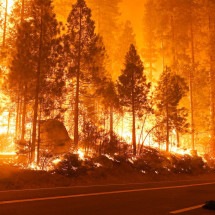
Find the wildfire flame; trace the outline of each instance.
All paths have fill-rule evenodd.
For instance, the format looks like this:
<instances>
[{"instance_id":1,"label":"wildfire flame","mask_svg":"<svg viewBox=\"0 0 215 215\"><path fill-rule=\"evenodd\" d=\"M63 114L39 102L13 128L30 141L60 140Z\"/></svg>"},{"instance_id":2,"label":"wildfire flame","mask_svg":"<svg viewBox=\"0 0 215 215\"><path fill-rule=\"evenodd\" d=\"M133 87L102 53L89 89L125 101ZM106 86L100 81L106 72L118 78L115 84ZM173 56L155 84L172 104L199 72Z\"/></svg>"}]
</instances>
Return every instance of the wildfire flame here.
<instances>
[{"instance_id":1,"label":"wildfire flame","mask_svg":"<svg viewBox=\"0 0 215 215\"><path fill-rule=\"evenodd\" d=\"M0 151L0 156L10 156L16 155L14 142L13 142L15 130L15 118L10 116L10 112L7 106L10 102L9 97L5 96L4 94L0 93L0 99L1 101L0 110L3 109L0 113L0 135L7 135L8 137L9 143L6 149ZM137 139L137 144L144 144L144 146L150 146L158 148L165 150L165 144L161 146L157 143L153 142L153 139L148 135L147 130L149 130L153 127L152 122L147 122L144 126L144 130L142 130L142 122L137 122L137 127L136 131ZM130 116L126 114L121 119L120 117L119 121L115 127L115 131L126 143L131 143L132 139L131 124ZM186 154L191 154L189 150L178 147L174 145L170 147L170 151L176 153L183 155ZM6 1L7 3L7 14L11 13L15 0L5 0L2 7L6 7ZM85 149L79 148L76 152L81 160L85 160ZM28 167L35 170L39 168L37 165L33 163ZM51 162L56 165L63 159L57 158ZM175 143L175 133L173 137ZM117 121L117 119L114 120ZM105 129L108 130L108 128ZM10 122L9 120L10 117Z\"/></svg>"},{"instance_id":2,"label":"wildfire flame","mask_svg":"<svg viewBox=\"0 0 215 215\"><path fill-rule=\"evenodd\" d=\"M14 4L14 0L5 0L8 1L8 6L7 13L10 14L13 6Z\"/></svg>"},{"instance_id":3,"label":"wildfire flame","mask_svg":"<svg viewBox=\"0 0 215 215\"><path fill-rule=\"evenodd\" d=\"M77 152L79 156L80 159L83 160L84 160L85 156L85 153L83 149L81 148L79 148Z\"/></svg>"}]
</instances>

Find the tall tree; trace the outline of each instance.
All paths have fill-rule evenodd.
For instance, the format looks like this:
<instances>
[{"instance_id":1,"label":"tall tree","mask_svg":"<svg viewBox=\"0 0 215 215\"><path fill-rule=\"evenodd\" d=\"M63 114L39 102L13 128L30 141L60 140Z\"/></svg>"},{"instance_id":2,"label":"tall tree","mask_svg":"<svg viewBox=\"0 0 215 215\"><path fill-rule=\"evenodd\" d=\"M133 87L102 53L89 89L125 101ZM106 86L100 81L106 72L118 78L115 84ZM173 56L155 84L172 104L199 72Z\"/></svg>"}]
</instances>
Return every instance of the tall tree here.
<instances>
[{"instance_id":1,"label":"tall tree","mask_svg":"<svg viewBox=\"0 0 215 215\"><path fill-rule=\"evenodd\" d=\"M165 139L166 147L166 151L169 151L169 140L170 132L172 132L174 128L176 132L177 131L182 131L187 128L186 117L186 112L184 108L179 108L179 103L184 96L185 96L187 91L188 91L188 88L184 79L178 75L174 74L170 69L171 68L166 68L162 74L159 80L158 85L155 92L155 98L157 109L157 120L158 126L156 127L160 128L160 132L161 130L163 131L158 134L165 132L163 140Z\"/></svg>"},{"instance_id":2,"label":"tall tree","mask_svg":"<svg viewBox=\"0 0 215 215\"><path fill-rule=\"evenodd\" d=\"M14 78L17 84L10 85L10 89L15 93L11 96L12 100L16 102L17 107L16 108L16 127L15 138L16 140L20 139L24 140L25 132L26 109L27 103L27 98L26 98L28 90L23 82L25 80L25 76L23 76L27 64L23 66L23 72L22 69L22 65L19 69L15 66L19 66L24 63L19 64L19 58L26 57L25 53L29 52L29 59L31 55L28 49L29 47L29 42L30 35L26 35L26 32L30 31L29 27L26 22L30 15L31 5L31 0L25 0L19 1L15 0L13 6L9 15L9 20L10 24L8 28L9 35L7 39L7 52L10 53L10 57L12 57L11 70L9 77L9 82L13 83L12 79ZM24 21L26 26L26 31L22 29ZM25 51L24 43L25 45L25 40L22 39L25 38L26 40L26 44L28 44ZM33 37L30 40L33 41ZM18 69L20 72L18 75ZM18 41L21 42L19 45ZM16 67L17 69L13 68L12 67ZM27 72L31 73L30 70ZM19 131L21 127L21 132ZM22 38L22 34L24 35ZM23 52L23 57L22 55Z\"/></svg>"},{"instance_id":3,"label":"tall tree","mask_svg":"<svg viewBox=\"0 0 215 215\"><path fill-rule=\"evenodd\" d=\"M109 60L107 63L106 68L109 71L116 77L114 65L116 59L115 56L116 49L118 41L117 35L118 35L121 29L120 28L119 20L120 16L120 6L119 4L123 1L121 0L115 0L114 2L110 0L87 0L88 4L89 2L89 7L92 8L93 19L94 18L96 22L96 29L98 33L98 34L102 36Z\"/></svg>"},{"instance_id":4,"label":"tall tree","mask_svg":"<svg viewBox=\"0 0 215 215\"><path fill-rule=\"evenodd\" d=\"M141 115L145 112L143 111L148 110L148 95L150 87L150 83L147 83L146 78L146 77L143 73L144 67L139 55L138 55L136 50L133 44L131 44L128 53L126 54L125 61L125 67L122 71L122 73L119 77L118 82L118 88L119 96L121 104L125 107L128 112L131 112L132 116L132 136L133 154L136 155L136 117Z\"/></svg>"},{"instance_id":5,"label":"tall tree","mask_svg":"<svg viewBox=\"0 0 215 215\"><path fill-rule=\"evenodd\" d=\"M22 90L23 105L22 118L22 125L23 129L22 135L22 139L24 139L25 130L24 127L25 122L26 108L27 98L33 101L32 131L31 160L32 162L35 161L35 157L36 141L39 131L37 131L38 126L38 122L40 119L38 114L41 100L47 91L44 92L45 87L50 80L51 80L52 76L48 76L53 73L53 67L55 67L57 63L53 63L56 59L53 58L54 54L54 48L56 45L56 39L59 32L55 15L53 12L52 1L50 0L45 1L41 0L32 0L30 7L30 11L28 15L19 28L18 33L16 45L17 45L17 50L14 54L11 73L10 75L11 79L11 83L15 81L16 85L22 86L22 88L17 88ZM57 72L55 69L55 73ZM21 80L21 84L19 83Z\"/></svg>"},{"instance_id":6,"label":"tall tree","mask_svg":"<svg viewBox=\"0 0 215 215\"><path fill-rule=\"evenodd\" d=\"M95 31L94 21L91 18L91 10L87 6L85 0L78 0L73 6L67 20L67 31L65 37L65 44L68 62L69 62L69 77L74 81L75 85L75 91L74 114L74 144L76 149L78 147L79 137L79 117L80 111L79 113L80 105L80 86L82 80L82 82L88 78L87 72L89 72L89 66L93 58L93 54L92 54L95 50L96 42L98 39L94 31Z\"/></svg>"},{"instance_id":7,"label":"tall tree","mask_svg":"<svg viewBox=\"0 0 215 215\"><path fill-rule=\"evenodd\" d=\"M101 87L99 94L100 93L102 97L102 104L104 105L104 109L108 112L109 116L109 141L110 148L114 148L111 145L113 144L114 134L114 113L120 109L119 100L119 98L117 92L116 85L112 80L108 79L106 80L108 81L104 82L102 89Z\"/></svg>"},{"instance_id":8,"label":"tall tree","mask_svg":"<svg viewBox=\"0 0 215 215\"><path fill-rule=\"evenodd\" d=\"M9 74L9 80L10 88L11 92L14 92L14 96L15 96L14 100L16 101L16 98L19 97L19 99L17 102L20 107L21 102L22 100L22 104L20 108L19 106L20 112L20 114L18 111L17 116L18 114L22 115L21 132L21 137L16 137L21 139L23 142L25 138L25 126L26 112L27 104L32 96L32 90L31 92L32 86L32 80L34 80L34 72L32 68L32 62L34 62L32 54L32 48L35 44L32 44L34 36L32 35L34 35L32 31L31 24L28 22L23 22L20 26L17 33L17 39L15 44L16 46L16 51L13 55L12 57L11 70ZM22 106L22 110L21 112L21 108ZM12 94L11 97L12 99Z\"/></svg>"},{"instance_id":9,"label":"tall tree","mask_svg":"<svg viewBox=\"0 0 215 215\"><path fill-rule=\"evenodd\" d=\"M53 46L53 42L56 38L59 32L58 33L57 23L55 15L53 11L52 0L42 1L44 0L34 0L32 3L32 24L35 29L35 57L35 80L34 103L33 111L32 146L32 161L34 161L35 153L35 149L37 134L37 124L39 119L38 116L41 95L42 93L42 84L47 78L47 72L51 70L52 64L52 54L51 56Z\"/></svg>"}]
</instances>

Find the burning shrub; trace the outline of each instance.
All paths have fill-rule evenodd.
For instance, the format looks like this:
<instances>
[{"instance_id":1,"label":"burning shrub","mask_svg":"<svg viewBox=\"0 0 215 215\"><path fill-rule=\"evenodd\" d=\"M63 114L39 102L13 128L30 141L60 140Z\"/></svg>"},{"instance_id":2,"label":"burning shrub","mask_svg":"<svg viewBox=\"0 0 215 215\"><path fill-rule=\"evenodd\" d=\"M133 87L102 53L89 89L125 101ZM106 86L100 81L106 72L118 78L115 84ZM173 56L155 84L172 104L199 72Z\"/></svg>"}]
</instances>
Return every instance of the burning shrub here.
<instances>
[{"instance_id":1,"label":"burning shrub","mask_svg":"<svg viewBox=\"0 0 215 215\"><path fill-rule=\"evenodd\" d=\"M105 137L103 141L103 149L104 153L111 154L109 155L113 155L120 150L118 148L120 141L120 137L116 134L114 133L111 138L110 140L110 135L108 132L105 136Z\"/></svg>"},{"instance_id":2,"label":"burning shrub","mask_svg":"<svg viewBox=\"0 0 215 215\"><path fill-rule=\"evenodd\" d=\"M55 167L54 172L60 174L68 176L76 176L80 175L80 174L82 170L82 162L83 161L79 160L78 154L65 154L60 162L57 163Z\"/></svg>"},{"instance_id":3,"label":"burning shrub","mask_svg":"<svg viewBox=\"0 0 215 215\"><path fill-rule=\"evenodd\" d=\"M204 157L205 161L206 160L208 167L215 170L215 156L211 156L208 154L207 153Z\"/></svg>"},{"instance_id":4,"label":"burning shrub","mask_svg":"<svg viewBox=\"0 0 215 215\"><path fill-rule=\"evenodd\" d=\"M141 159L136 159L138 160L134 161L134 165L137 170L139 171L150 172L152 168L146 160L142 158L139 158Z\"/></svg>"},{"instance_id":5,"label":"burning shrub","mask_svg":"<svg viewBox=\"0 0 215 215\"><path fill-rule=\"evenodd\" d=\"M170 161L171 159L172 169L173 173L187 173L189 174L194 173L198 173L204 171L205 165L201 157L195 156L193 157L189 155L173 155L172 153Z\"/></svg>"},{"instance_id":6,"label":"burning shrub","mask_svg":"<svg viewBox=\"0 0 215 215\"><path fill-rule=\"evenodd\" d=\"M134 165L137 166L137 169L142 170L148 172L163 172L169 169L170 167L170 162L167 158L167 155L164 154L156 149L149 147L144 147L142 152L139 158L135 161Z\"/></svg>"},{"instance_id":7,"label":"burning shrub","mask_svg":"<svg viewBox=\"0 0 215 215\"><path fill-rule=\"evenodd\" d=\"M113 164L114 166L113 161L113 160L104 155L101 155L101 156L93 158L93 162L96 163L102 164L100 165L104 168L113 168Z\"/></svg>"},{"instance_id":8,"label":"burning shrub","mask_svg":"<svg viewBox=\"0 0 215 215\"><path fill-rule=\"evenodd\" d=\"M192 172L191 163L191 157L188 155L171 155L171 159L172 169L173 173L190 173Z\"/></svg>"}]
</instances>

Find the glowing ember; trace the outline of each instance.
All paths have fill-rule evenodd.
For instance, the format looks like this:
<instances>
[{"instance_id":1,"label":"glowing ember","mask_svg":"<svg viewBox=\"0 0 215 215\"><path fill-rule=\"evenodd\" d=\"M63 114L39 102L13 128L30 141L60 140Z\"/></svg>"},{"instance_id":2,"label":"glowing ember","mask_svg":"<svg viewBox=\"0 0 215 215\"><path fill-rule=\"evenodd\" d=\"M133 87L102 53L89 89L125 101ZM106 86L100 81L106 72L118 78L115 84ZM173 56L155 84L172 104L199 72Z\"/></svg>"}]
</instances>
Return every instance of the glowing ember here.
<instances>
[{"instance_id":1,"label":"glowing ember","mask_svg":"<svg viewBox=\"0 0 215 215\"><path fill-rule=\"evenodd\" d=\"M29 169L34 170L41 170L41 168L35 163L31 163L28 167Z\"/></svg>"},{"instance_id":2,"label":"glowing ember","mask_svg":"<svg viewBox=\"0 0 215 215\"><path fill-rule=\"evenodd\" d=\"M77 152L79 156L80 159L83 160L84 160L85 154L83 149L79 148Z\"/></svg>"},{"instance_id":3,"label":"glowing ember","mask_svg":"<svg viewBox=\"0 0 215 215\"><path fill-rule=\"evenodd\" d=\"M61 162L61 159L59 158L54 159L52 162L55 166L56 165Z\"/></svg>"}]
</instances>

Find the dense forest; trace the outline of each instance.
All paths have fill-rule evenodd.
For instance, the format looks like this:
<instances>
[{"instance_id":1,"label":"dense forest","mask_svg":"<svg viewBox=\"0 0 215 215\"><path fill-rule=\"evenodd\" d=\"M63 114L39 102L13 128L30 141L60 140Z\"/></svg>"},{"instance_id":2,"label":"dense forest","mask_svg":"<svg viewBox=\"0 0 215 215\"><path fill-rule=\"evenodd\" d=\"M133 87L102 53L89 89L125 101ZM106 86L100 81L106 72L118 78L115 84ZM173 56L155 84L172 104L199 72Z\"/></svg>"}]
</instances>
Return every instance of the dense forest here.
<instances>
[{"instance_id":1,"label":"dense forest","mask_svg":"<svg viewBox=\"0 0 215 215\"><path fill-rule=\"evenodd\" d=\"M214 57L215 43L215 1L208 0L145 0L142 6L142 30L142 44L137 43L132 25L129 20L122 21L120 11L121 0L112 1L108 0L79 0L75 1L67 0L6 0L0 3L0 73L1 89L0 118L1 136L0 149L6 152L13 139L18 153L26 155L29 161L38 161L44 157L57 152L55 145L61 146L70 145L66 150L75 151L81 149L88 154L100 154L129 153L135 156L142 153L143 146L151 146L168 151L176 151L180 153L204 154L215 155L215 61ZM53 141L47 140L42 133L47 122L52 123L52 127L66 127L68 135L56 142L57 138L53 133Z\"/></svg>"}]
</instances>

